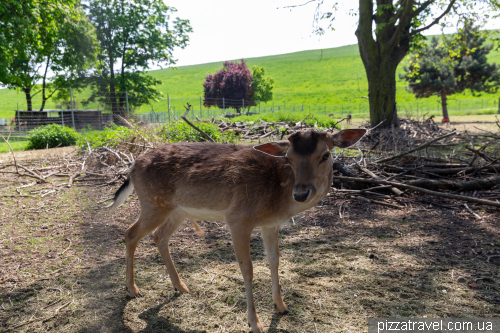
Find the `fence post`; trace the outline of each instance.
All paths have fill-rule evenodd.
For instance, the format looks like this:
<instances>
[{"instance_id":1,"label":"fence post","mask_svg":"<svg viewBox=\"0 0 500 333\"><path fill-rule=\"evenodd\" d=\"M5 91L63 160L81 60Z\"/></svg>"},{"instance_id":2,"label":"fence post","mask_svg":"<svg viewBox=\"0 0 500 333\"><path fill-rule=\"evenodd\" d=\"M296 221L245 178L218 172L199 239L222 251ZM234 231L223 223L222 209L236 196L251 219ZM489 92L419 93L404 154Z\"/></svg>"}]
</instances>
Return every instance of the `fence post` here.
<instances>
[{"instance_id":1,"label":"fence post","mask_svg":"<svg viewBox=\"0 0 500 333\"><path fill-rule=\"evenodd\" d=\"M19 103L17 103L17 110L18 120L19 134L21 135L20 115L19 107Z\"/></svg>"},{"instance_id":2,"label":"fence post","mask_svg":"<svg viewBox=\"0 0 500 333\"><path fill-rule=\"evenodd\" d=\"M76 131L74 116L74 114L73 99L72 89L70 86L70 101L71 109L72 121L73 127Z\"/></svg>"},{"instance_id":3,"label":"fence post","mask_svg":"<svg viewBox=\"0 0 500 333\"><path fill-rule=\"evenodd\" d=\"M128 92L127 90L125 91L126 97L126 102L127 112L127 116L130 117L129 107L128 96Z\"/></svg>"}]
</instances>

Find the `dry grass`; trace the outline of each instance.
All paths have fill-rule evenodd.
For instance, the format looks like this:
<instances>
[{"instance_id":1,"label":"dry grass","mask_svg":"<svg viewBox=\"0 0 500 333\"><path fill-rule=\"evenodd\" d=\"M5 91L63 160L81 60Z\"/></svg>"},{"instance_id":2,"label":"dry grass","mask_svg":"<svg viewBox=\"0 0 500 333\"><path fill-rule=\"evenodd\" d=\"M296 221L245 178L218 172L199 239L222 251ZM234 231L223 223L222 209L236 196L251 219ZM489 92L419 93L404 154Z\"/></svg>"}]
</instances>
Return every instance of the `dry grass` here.
<instances>
[{"instance_id":1,"label":"dry grass","mask_svg":"<svg viewBox=\"0 0 500 333\"><path fill-rule=\"evenodd\" d=\"M112 194L116 188L88 186L68 189L42 198L2 198L0 205L1 260L0 269L0 331L30 321L16 330L20 332L248 332L244 291L227 228L223 224L200 222L206 236L199 237L190 224L184 224L172 240L171 251L181 277L191 290L190 294L179 295L173 290L160 256L149 236L143 240L136 255L136 282L146 297L130 300L124 289L125 271L123 233L139 214L139 205L134 196L113 216L106 213L98 202ZM461 206L451 209L428 205L427 201L437 204L450 204L415 195L403 199L407 206L406 210L391 210L332 195L319 205L295 218L295 222L282 227L280 239L280 276L285 301L293 312L283 317L273 310L270 276L259 231L254 233L251 243L255 274L254 282L257 311L268 332L366 332L368 317L497 317L500 313L500 257L486 262L488 256L499 253L500 214L497 208L470 207L484 219L479 222ZM0 180L0 195L16 195L15 187L32 181L1 175ZM23 190L23 194L42 189L42 184ZM477 280L478 288L469 288L468 284Z\"/></svg>"}]
</instances>

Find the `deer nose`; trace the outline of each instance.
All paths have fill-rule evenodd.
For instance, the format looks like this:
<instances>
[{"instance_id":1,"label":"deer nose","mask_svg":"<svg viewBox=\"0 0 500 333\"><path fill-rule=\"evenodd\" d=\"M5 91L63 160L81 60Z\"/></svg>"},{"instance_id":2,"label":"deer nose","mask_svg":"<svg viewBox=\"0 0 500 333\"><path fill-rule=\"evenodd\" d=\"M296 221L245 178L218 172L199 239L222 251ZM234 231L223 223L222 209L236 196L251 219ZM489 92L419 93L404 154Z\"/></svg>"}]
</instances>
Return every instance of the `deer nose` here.
<instances>
[{"instance_id":1,"label":"deer nose","mask_svg":"<svg viewBox=\"0 0 500 333\"><path fill-rule=\"evenodd\" d=\"M307 200L310 194L310 190L307 190L307 191L301 194L297 194L294 190L293 195L293 197L296 201L301 202L303 202Z\"/></svg>"}]
</instances>

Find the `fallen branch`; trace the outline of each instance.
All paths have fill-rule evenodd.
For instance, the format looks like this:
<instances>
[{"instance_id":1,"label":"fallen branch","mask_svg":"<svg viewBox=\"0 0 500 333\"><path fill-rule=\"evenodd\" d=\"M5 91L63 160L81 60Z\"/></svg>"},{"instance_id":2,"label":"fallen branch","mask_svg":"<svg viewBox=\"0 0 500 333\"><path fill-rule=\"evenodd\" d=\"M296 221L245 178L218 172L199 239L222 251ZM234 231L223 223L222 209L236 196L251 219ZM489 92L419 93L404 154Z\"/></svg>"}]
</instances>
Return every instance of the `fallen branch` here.
<instances>
[{"instance_id":1,"label":"fallen branch","mask_svg":"<svg viewBox=\"0 0 500 333\"><path fill-rule=\"evenodd\" d=\"M382 180L382 178L378 176L369 170L359 165L357 166L364 172L374 179L378 180ZM399 196L400 196L404 193L402 191L392 186L391 191L394 193Z\"/></svg>"},{"instance_id":2,"label":"fallen branch","mask_svg":"<svg viewBox=\"0 0 500 333\"><path fill-rule=\"evenodd\" d=\"M186 117L189 111L190 111L191 105L188 103L187 102L188 107L186 107L186 111L184 115L180 117L186 122L186 123L200 133L204 137L209 141L214 142L215 142L211 137L204 132L189 121Z\"/></svg>"},{"instance_id":3,"label":"fallen branch","mask_svg":"<svg viewBox=\"0 0 500 333\"><path fill-rule=\"evenodd\" d=\"M391 157L381 159L374 161L377 163L382 163L390 161L398 158L411 153L419 150L429 146L430 145L435 142L445 138L456 134L455 130L452 132L434 139L427 142L414 148L396 155Z\"/></svg>"},{"instance_id":4,"label":"fallen branch","mask_svg":"<svg viewBox=\"0 0 500 333\"><path fill-rule=\"evenodd\" d=\"M480 204L492 206L500 208L500 202L496 202L488 200L471 197L439 192L434 191L410 185L400 183L392 182L381 180L376 180L351 177L335 176L332 178L347 181L360 182L378 184L386 185L390 185L395 187L408 189L436 196L441 197L463 201L471 202Z\"/></svg>"}]
</instances>

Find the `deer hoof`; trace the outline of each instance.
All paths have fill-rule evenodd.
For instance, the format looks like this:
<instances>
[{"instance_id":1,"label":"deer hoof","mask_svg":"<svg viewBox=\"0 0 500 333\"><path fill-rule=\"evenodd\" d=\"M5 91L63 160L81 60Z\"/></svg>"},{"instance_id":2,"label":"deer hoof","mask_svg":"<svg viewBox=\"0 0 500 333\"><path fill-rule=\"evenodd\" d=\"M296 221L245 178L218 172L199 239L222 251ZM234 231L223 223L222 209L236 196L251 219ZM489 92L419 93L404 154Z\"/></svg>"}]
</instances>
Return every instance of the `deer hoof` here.
<instances>
[{"instance_id":1,"label":"deer hoof","mask_svg":"<svg viewBox=\"0 0 500 333\"><path fill-rule=\"evenodd\" d=\"M145 297L144 296L144 295L140 293L136 294L135 296L131 296L132 299L139 298Z\"/></svg>"},{"instance_id":2,"label":"deer hoof","mask_svg":"<svg viewBox=\"0 0 500 333\"><path fill-rule=\"evenodd\" d=\"M288 308L287 308L282 312L278 312L282 315L285 315L291 313L291 310Z\"/></svg>"}]
</instances>

